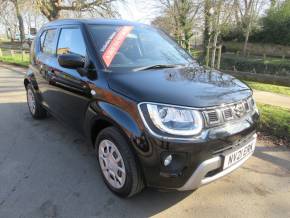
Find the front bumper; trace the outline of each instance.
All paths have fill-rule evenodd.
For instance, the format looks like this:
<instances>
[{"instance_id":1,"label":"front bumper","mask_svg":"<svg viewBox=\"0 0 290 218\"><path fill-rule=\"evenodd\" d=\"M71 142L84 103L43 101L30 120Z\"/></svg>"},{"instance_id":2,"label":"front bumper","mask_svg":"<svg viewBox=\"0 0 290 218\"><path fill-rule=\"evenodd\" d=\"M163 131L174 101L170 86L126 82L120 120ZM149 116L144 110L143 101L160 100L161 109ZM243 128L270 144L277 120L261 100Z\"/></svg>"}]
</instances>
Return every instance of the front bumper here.
<instances>
[{"instance_id":1,"label":"front bumper","mask_svg":"<svg viewBox=\"0 0 290 218\"><path fill-rule=\"evenodd\" d=\"M255 131L259 115L256 113L244 119L214 128L208 129L203 136L203 137L194 141L183 141L171 139L161 139L150 134L146 134L142 143L135 143L136 147L147 147L146 152L138 154L139 159L147 186L160 189L183 190L190 190L195 189L219 178L229 173L240 166L245 160L223 171L222 168L224 157L226 153L235 151L240 146L256 137ZM167 167L163 165L164 157L170 154L173 156L172 163Z\"/></svg>"},{"instance_id":2,"label":"front bumper","mask_svg":"<svg viewBox=\"0 0 290 218\"><path fill-rule=\"evenodd\" d=\"M181 187L177 189L181 191L192 190L199 188L199 187L214 181L230 173L241 166L251 155L249 155L232 166L224 170L219 171L216 173L209 176L206 176L211 172L216 171L222 168L223 161L223 157L221 156L217 156L213 158L206 160L199 165L192 175L182 187ZM256 143L257 135L258 134L254 134L247 143ZM242 146L246 145L246 143L243 145Z\"/></svg>"}]
</instances>

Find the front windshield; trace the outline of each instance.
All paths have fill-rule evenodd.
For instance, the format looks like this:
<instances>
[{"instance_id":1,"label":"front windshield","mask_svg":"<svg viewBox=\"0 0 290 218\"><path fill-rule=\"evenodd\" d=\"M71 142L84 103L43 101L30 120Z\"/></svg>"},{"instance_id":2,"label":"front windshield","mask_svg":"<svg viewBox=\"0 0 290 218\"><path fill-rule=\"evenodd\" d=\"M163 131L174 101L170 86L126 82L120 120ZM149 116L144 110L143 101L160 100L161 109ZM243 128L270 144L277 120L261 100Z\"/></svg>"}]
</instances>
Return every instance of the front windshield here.
<instances>
[{"instance_id":1,"label":"front windshield","mask_svg":"<svg viewBox=\"0 0 290 218\"><path fill-rule=\"evenodd\" d=\"M186 65L193 61L189 55L164 33L156 29L146 26L128 26L106 25L90 25L89 28L96 47L99 53L100 53L107 68L111 69L116 68L123 68L132 69L142 67L158 65Z\"/></svg>"}]
</instances>

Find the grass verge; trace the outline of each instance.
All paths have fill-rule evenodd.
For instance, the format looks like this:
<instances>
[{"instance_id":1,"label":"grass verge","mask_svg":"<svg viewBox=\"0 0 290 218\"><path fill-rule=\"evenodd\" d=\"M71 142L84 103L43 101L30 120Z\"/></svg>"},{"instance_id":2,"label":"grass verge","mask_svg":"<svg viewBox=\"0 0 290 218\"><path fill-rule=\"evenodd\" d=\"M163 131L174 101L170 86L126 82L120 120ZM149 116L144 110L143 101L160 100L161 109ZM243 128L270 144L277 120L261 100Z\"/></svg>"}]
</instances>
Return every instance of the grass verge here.
<instances>
[{"instance_id":1,"label":"grass verge","mask_svg":"<svg viewBox=\"0 0 290 218\"><path fill-rule=\"evenodd\" d=\"M243 81L246 83L252 88L257 90L270 92L290 96L290 87L277 85L268 84L262 83L251 81Z\"/></svg>"},{"instance_id":2,"label":"grass verge","mask_svg":"<svg viewBox=\"0 0 290 218\"><path fill-rule=\"evenodd\" d=\"M9 55L3 56L0 57L0 62L6 63L13 64L25 67L28 67L30 60L29 62L29 57L28 55L23 57L19 54L15 54L14 56Z\"/></svg>"},{"instance_id":3,"label":"grass verge","mask_svg":"<svg viewBox=\"0 0 290 218\"><path fill-rule=\"evenodd\" d=\"M259 128L258 126L259 131L264 132L276 137L290 141L290 110L284 108L257 103L261 115L260 119Z\"/></svg>"}]
</instances>

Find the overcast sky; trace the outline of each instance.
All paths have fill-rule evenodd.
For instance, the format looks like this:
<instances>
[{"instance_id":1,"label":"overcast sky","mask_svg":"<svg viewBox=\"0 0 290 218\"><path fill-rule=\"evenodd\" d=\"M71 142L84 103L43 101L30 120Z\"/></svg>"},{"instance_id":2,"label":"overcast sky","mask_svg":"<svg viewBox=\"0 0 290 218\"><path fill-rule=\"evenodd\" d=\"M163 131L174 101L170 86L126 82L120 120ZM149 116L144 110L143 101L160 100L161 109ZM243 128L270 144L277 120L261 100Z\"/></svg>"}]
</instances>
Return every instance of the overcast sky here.
<instances>
[{"instance_id":1,"label":"overcast sky","mask_svg":"<svg viewBox=\"0 0 290 218\"><path fill-rule=\"evenodd\" d=\"M132 21L136 21L148 24L158 15L160 11L154 4L155 0L126 0L126 3L117 3L117 7L116 7L122 18L128 20ZM2 27L0 23L0 34L3 34L5 30L4 31L3 25Z\"/></svg>"},{"instance_id":2,"label":"overcast sky","mask_svg":"<svg viewBox=\"0 0 290 218\"><path fill-rule=\"evenodd\" d=\"M126 4L118 4L119 12L121 15L123 19L131 20L132 21L136 21L149 24L160 12L160 8L156 7L156 3L154 4L155 0L126 0Z\"/></svg>"}]
</instances>

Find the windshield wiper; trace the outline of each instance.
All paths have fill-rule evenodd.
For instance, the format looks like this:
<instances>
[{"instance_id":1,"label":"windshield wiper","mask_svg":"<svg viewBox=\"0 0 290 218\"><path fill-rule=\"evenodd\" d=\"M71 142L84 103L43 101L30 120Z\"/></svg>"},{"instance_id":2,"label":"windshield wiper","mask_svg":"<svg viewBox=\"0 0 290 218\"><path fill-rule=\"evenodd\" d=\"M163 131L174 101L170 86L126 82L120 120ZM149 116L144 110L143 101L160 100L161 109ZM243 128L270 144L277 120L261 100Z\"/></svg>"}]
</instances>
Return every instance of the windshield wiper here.
<instances>
[{"instance_id":1,"label":"windshield wiper","mask_svg":"<svg viewBox=\"0 0 290 218\"><path fill-rule=\"evenodd\" d=\"M158 65L153 65L137 68L136 68L132 71L139 71L152 69L156 69L169 68L174 68L180 66L184 66L182 65L166 64L156 64Z\"/></svg>"}]
</instances>

